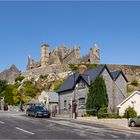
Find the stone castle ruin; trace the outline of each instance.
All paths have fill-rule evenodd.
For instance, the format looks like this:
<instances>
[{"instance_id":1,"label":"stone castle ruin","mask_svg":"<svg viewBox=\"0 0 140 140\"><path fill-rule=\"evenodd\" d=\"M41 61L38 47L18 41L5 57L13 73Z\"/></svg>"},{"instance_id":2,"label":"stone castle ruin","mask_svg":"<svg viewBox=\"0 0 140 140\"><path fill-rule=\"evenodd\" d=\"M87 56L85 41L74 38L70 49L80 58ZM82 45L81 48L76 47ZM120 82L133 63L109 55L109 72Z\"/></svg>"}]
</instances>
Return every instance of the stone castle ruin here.
<instances>
[{"instance_id":1,"label":"stone castle ruin","mask_svg":"<svg viewBox=\"0 0 140 140\"><path fill-rule=\"evenodd\" d=\"M49 52L49 45L45 44L41 46L41 57L40 61L34 61L29 55L28 59L27 70L35 69L38 68L43 67L47 67L51 65L57 65L74 64L99 64L100 62L100 51L96 44L95 44L94 48L91 48L88 54L82 57L80 55L80 47L76 45L72 48L68 48L64 45L62 45L58 48L55 48L53 51Z\"/></svg>"}]
</instances>

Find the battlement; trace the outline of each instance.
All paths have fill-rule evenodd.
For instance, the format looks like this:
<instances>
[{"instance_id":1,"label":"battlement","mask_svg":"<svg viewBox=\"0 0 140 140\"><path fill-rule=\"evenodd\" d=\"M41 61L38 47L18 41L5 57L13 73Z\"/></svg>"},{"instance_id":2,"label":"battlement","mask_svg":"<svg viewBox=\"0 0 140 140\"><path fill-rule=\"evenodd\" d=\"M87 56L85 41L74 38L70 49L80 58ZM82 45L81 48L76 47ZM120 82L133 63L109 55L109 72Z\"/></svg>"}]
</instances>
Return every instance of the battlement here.
<instances>
[{"instance_id":1,"label":"battlement","mask_svg":"<svg viewBox=\"0 0 140 140\"><path fill-rule=\"evenodd\" d=\"M60 47L54 49L53 51L49 52L49 46L48 44L45 44L41 45L41 57L40 61L34 61L30 56L28 59L27 70L35 69L41 67L47 67L48 65L57 64L55 65L68 64L79 64L83 63L87 64L99 64L100 62L100 51L96 44L95 44L93 48L90 49L88 54L85 55L85 57L81 57L80 54L80 46L76 45L75 44L73 48L69 48L65 45L61 45Z\"/></svg>"}]
</instances>

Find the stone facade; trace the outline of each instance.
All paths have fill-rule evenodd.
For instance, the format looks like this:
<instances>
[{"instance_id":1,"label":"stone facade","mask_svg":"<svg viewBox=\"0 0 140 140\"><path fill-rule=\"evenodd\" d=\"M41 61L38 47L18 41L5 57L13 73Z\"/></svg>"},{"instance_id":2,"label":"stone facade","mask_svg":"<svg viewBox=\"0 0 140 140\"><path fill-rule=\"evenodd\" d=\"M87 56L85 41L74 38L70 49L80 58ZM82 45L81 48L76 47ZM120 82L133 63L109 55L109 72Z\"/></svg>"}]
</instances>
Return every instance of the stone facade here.
<instances>
[{"instance_id":1,"label":"stone facade","mask_svg":"<svg viewBox=\"0 0 140 140\"><path fill-rule=\"evenodd\" d=\"M86 83L85 81L81 79L77 81L73 90L63 91L65 92L59 92L59 103L60 114L64 114L71 113L71 111L68 107L72 102L72 100L76 99L77 103L77 110L79 115L80 115L87 111L83 105L81 109L81 105L82 101L84 106L86 104L87 96L88 91L89 87ZM127 82L125 78L124 78L121 73L118 78L115 80L113 80L108 69L104 68L104 69L100 75L101 76L103 76L106 85L109 102L108 107L108 111L114 113L114 112L117 113L117 105L124 100L127 96L126 88L127 86ZM83 81L82 82L85 82L83 88L78 88L79 86L77 85L81 85L81 80ZM75 98L74 96L75 93Z\"/></svg>"},{"instance_id":2,"label":"stone facade","mask_svg":"<svg viewBox=\"0 0 140 140\"><path fill-rule=\"evenodd\" d=\"M41 67L45 67L54 64L79 64L83 63L98 64L100 63L100 54L99 47L98 49L96 44L94 47L95 48L91 48L88 54L82 57L80 55L80 47L76 45L72 48L68 48L64 45L62 45L59 47L50 52L49 51L49 45L44 44L44 45L41 46L41 60L39 61L34 61L31 57L31 55L28 59L27 70L35 69Z\"/></svg>"}]
</instances>

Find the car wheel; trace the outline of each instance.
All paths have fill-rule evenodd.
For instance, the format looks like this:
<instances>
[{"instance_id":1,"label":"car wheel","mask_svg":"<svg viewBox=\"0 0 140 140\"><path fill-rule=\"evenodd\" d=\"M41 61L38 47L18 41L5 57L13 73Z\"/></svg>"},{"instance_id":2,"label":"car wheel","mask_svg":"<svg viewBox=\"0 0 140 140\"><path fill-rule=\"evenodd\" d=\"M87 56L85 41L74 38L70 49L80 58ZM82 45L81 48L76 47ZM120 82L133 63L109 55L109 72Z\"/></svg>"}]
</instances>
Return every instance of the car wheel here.
<instances>
[{"instance_id":1,"label":"car wheel","mask_svg":"<svg viewBox=\"0 0 140 140\"><path fill-rule=\"evenodd\" d=\"M131 127L135 127L136 125L136 124L133 120L130 124Z\"/></svg>"}]
</instances>

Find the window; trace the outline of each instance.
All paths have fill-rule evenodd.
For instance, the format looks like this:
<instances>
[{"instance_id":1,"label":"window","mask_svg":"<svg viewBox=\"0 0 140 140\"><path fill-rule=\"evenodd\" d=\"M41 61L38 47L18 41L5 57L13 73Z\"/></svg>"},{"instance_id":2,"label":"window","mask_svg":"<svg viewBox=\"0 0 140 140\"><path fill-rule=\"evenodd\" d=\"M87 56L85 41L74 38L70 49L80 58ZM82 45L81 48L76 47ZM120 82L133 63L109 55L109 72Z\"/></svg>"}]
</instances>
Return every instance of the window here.
<instances>
[{"instance_id":1,"label":"window","mask_svg":"<svg viewBox=\"0 0 140 140\"><path fill-rule=\"evenodd\" d=\"M81 109L85 109L85 98L83 97L84 98L79 98L79 107L77 108Z\"/></svg>"},{"instance_id":2,"label":"window","mask_svg":"<svg viewBox=\"0 0 140 140\"><path fill-rule=\"evenodd\" d=\"M67 108L67 102L68 101L64 100L64 110L68 109Z\"/></svg>"},{"instance_id":3,"label":"window","mask_svg":"<svg viewBox=\"0 0 140 140\"><path fill-rule=\"evenodd\" d=\"M78 89L82 89L85 88L85 84L86 85L84 81L82 80L80 80L78 84L77 82L77 87Z\"/></svg>"}]
</instances>

